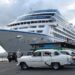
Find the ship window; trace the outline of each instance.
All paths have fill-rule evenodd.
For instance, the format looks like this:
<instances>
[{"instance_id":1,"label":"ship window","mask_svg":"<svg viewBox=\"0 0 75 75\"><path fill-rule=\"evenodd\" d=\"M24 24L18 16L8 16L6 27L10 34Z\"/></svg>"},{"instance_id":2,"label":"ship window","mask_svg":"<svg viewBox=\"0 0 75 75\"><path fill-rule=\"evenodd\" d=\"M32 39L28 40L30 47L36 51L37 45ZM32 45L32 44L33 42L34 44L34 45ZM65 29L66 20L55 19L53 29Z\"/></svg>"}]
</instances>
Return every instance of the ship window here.
<instances>
[{"instance_id":1,"label":"ship window","mask_svg":"<svg viewBox=\"0 0 75 75\"><path fill-rule=\"evenodd\" d=\"M36 28L36 26L30 26L30 28Z\"/></svg>"},{"instance_id":2,"label":"ship window","mask_svg":"<svg viewBox=\"0 0 75 75\"><path fill-rule=\"evenodd\" d=\"M32 31L30 32L34 32L36 31Z\"/></svg>"},{"instance_id":3,"label":"ship window","mask_svg":"<svg viewBox=\"0 0 75 75\"><path fill-rule=\"evenodd\" d=\"M43 23L45 23L44 19L42 22Z\"/></svg>"},{"instance_id":4,"label":"ship window","mask_svg":"<svg viewBox=\"0 0 75 75\"><path fill-rule=\"evenodd\" d=\"M33 21L31 21L31 23L36 23Z\"/></svg>"},{"instance_id":5,"label":"ship window","mask_svg":"<svg viewBox=\"0 0 75 75\"><path fill-rule=\"evenodd\" d=\"M48 22L55 22L57 20L51 19L53 20L48 20Z\"/></svg>"},{"instance_id":6,"label":"ship window","mask_svg":"<svg viewBox=\"0 0 75 75\"><path fill-rule=\"evenodd\" d=\"M48 22L48 20L44 21L47 22Z\"/></svg>"},{"instance_id":7,"label":"ship window","mask_svg":"<svg viewBox=\"0 0 75 75\"><path fill-rule=\"evenodd\" d=\"M14 24L10 25L13 26L14 26Z\"/></svg>"},{"instance_id":8,"label":"ship window","mask_svg":"<svg viewBox=\"0 0 75 75\"><path fill-rule=\"evenodd\" d=\"M41 23L41 21L38 21L38 23Z\"/></svg>"},{"instance_id":9,"label":"ship window","mask_svg":"<svg viewBox=\"0 0 75 75\"><path fill-rule=\"evenodd\" d=\"M23 22L20 23L23 24Z\"/></svg>"},{"instance_id":10,"label":"ship window","mask_svg":"<svg viewBox=\"0 0 75 75\"><path fill-rule=\"evenodd\" d=\"M29 27L25 27L23 28L27 28Z\"/></svg>"},{"instance_id":11,"label":"ship window","mask_svg":"<svg viewBox=\"0 0 75 75\"><path fill-rule=\"evenodd\" d=\"M30 24L30 22L27 22L27 24Z\"/></svg>"},{"instance_id":12,"label":"ship window","mask_svg":"<svg viewBox=\"0 0 75 75\"><path fill-rule=\"evenodd\" d=\"M23 23L26 24L26 22Z\"/></svg>"},{"instance_id":13,"label":"ship window","mask_svg":"<svg viewBox=\"0 0 75 75\"><path fill-rule=\"evenodd\" d=\"M25 29L29 27L27 27L21 27L18 29Z\"/></svg>"},{"instance_id":14,"label":"ship window","mask_svg":"<svg viewBox=\"0 0 75 75\"><path fill-rule=\"evenodd\" d=\"M42 30L38 30L37 33L42 33L43 31Z\"/></svg>"},{"instance_id":15,"label":"ship window","mask_svg":"<svg viewBox=\"0 0 75 75\"><path fill-rule=\"evenodd\" d=\"M34 23L39 23L36 21L34 21Z\"/></svg>"},{"instance_id":16,"label":"ship window","mask_svg":"<svg viewBox=\"0 0 75 75\"><path fill-rule=\"evenodd\" d=\"M17 26L15 25L20 25L20 23L17 23L13 25Z\"/></svg>"},{"instance_id":17,"label":"ship window","mask_svg":"<svg viewBox=\"0 0 75 75\"><path fill-rule=\"evenodd\" d=\"M19 28L14 28L16 30Z\"/></svg>"},{"instance_id":18,"label":"ship window","mask_svg":"<svg viewBox=\"0 0 75 75\"><path fill-rule=\"evenodd\" d=\"M64 36L54 33L53 32L54 36L55 37L59 38L64 39Z\"/></svg>"},{"instance_id":19,"label":"ship window","mask_svg":"<svg viewBox=\"0 0 75 75\"><path fill-rule=\"evenodd\" d=\"M16 26L16 24L12 24L15 26Z\"/></svg>"},{"instance_id":20,"label":"ship window","mask_svg":"<svg viewBox=\"0 0 75 75\"><path fill-rule=\"evenodd\" d=\"M43 25L39 25L39 28L43 28L45 26Z\"/></svg>"}]
</instances>

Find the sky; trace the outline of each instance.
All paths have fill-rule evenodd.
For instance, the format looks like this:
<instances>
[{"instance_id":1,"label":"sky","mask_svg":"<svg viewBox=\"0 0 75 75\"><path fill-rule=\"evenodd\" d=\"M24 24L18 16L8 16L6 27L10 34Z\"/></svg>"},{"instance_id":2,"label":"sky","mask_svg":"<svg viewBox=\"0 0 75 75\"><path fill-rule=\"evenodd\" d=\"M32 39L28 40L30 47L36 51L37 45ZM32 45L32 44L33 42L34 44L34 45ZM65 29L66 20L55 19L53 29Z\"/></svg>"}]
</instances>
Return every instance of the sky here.
<instances>
[{"instance_id":1,"label":"sky","mask_svg":"<svg viewBox=\"0 0 75 75\"><path fill-rule=\"evenodd\" d=\"M0 25L6 25L12 22L18 17L31 11L33 11L43 9L53 9L51 8L55 9L58 9L62 15L66 18L66 20L74 24L75 24L75 0L0 0Z\"/></svg>"}]
</instances>

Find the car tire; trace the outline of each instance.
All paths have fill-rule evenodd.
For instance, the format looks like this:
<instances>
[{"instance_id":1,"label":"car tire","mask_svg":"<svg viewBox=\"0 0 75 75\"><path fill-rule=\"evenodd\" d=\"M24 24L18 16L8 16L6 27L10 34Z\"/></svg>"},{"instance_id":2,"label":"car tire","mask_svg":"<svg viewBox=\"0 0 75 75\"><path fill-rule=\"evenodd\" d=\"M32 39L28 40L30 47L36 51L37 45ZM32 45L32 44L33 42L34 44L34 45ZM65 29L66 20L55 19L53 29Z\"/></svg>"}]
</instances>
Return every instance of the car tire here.
<instances>
[{"instance_id":1,"label":"car tire","mask_svg":"<svg viewBox=\"0 0 75 75\"><path fill-rule=\"evenodd\" d=\"M11 62L11 59L8 59L9 62Z\"/></svg>"},{"instance_id":2,"label":"car tire","mask_svg":"<svg viewBox=\"0 0 75 75\"><path fill-rule=\"evenodd\" d=\"M52 68L52 69L57 70L60 68L60 64L56 62L51 64Z\"/></svg>"},{"instance_id":3,"label":"car tire","mask_svg":"<svg viewBox=\"0 0 75 75\"><path fill-rule=\"evenodd\" d=\"M28 67L26 63L25 62L21 62L20 65L21 70L26 70Z\"/></svg>"}]
</instances>

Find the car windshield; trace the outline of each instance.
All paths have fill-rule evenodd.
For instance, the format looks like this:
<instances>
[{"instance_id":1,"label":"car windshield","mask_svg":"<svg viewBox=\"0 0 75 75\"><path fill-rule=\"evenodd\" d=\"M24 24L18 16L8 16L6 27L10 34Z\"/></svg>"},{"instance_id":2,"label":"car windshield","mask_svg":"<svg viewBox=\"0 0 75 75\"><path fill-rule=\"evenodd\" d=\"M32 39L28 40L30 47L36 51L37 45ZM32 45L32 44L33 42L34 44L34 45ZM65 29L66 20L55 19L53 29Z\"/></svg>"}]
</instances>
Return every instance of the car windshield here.
<instances>
[{"instance_id":1,"label":"car windshield","mask_svg":"<svg viewBox=\"0 0 75 75\"><path fill-rule=\"evenodd\" d=\"M13 53L8 53L8 55L13 55Z\"/></svg>"}]
</instances>

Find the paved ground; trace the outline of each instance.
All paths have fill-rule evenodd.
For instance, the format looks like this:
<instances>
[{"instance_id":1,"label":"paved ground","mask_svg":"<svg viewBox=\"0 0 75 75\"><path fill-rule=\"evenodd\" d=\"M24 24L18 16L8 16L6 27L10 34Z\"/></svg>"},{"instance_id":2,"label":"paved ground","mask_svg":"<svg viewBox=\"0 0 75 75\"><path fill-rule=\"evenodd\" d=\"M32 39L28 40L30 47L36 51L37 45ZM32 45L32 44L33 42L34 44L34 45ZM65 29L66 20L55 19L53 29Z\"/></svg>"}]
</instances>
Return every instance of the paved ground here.
<instances>
[{"instance_id":1,"label":"paved ground","mask_svg":"<svg viewBox=\"0 0 75 75\"><path fill-rule=\"evenodd\" d=\"M16 63L12 62L11 63L3 62L5 63L0 62L0 75L75 75L75 67L65 67L64 69L58 70L57 71L46 68L42 69L32 69L24 70L20 70L20 69L16 67Z\"/></svg>"}]
</instances>

